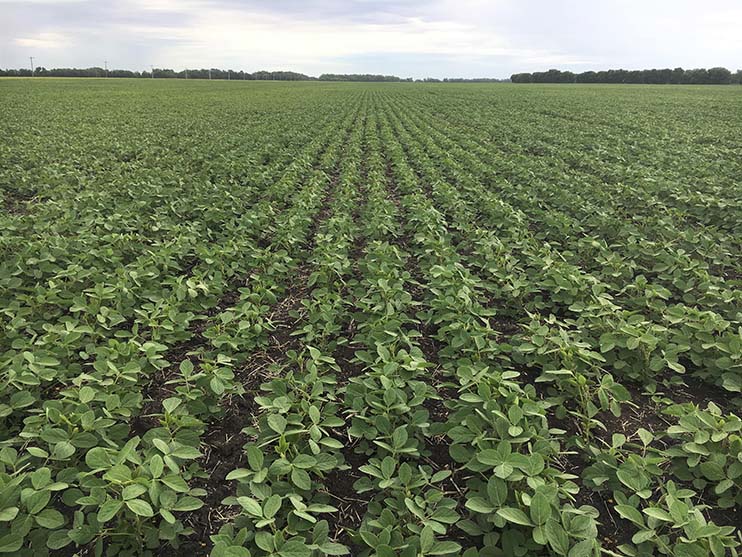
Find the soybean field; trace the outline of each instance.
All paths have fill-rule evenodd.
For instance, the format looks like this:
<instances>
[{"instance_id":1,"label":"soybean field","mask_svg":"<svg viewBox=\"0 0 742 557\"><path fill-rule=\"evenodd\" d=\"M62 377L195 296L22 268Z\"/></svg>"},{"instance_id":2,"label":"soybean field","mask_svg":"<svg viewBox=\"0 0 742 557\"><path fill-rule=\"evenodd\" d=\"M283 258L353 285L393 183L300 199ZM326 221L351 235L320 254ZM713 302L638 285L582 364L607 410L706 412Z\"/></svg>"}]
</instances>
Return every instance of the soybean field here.
<instances>
[{"instance_id":1,"label":"soybean field","mask_svg":"<svg viewBox=\"0 0 742 557\"><path fill-rule=\"evenodd\" d=\"M391 83L376 84L48 78L0 80L0 553L21 556L189 556L237 557L618 556L727 557L742 552L742 92L736 87Z\"/></svg>"}]
</instances>

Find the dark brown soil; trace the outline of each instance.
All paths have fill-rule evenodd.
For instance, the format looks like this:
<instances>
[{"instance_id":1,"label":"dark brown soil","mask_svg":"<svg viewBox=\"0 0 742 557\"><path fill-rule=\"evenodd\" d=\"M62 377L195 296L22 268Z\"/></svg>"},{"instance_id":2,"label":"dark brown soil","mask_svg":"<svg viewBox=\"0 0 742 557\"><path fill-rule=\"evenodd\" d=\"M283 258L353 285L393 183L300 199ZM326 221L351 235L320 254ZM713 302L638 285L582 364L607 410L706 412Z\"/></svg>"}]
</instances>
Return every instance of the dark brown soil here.
<instances>
[{"instance_id":1,"label":"dark brown soil","mask_svg":"<svg viewBox=\"0 0 742 557\"><path fill-rule=\"evenodd\" d=\"M330 528L330 536L338 542L347 545L352 545L349 533L359 528L367 507L373 496L373 492L358 494L353 487L354 483L365 475L358 469L367 463L367 456L354 453L352 446L346 446L342 450L348 470L334 470L328 474L324 480L324 490L330 497L330 504L338 508L338 512L327 515Z\"/></svg>"},{"instance_id":2,"label":"dark brown soil","mask_svg":"<svg viewBox=\"0 0 742 557\"><path fill-rule=\"evenodd\" d=\"M309 274L308 266L302 266L293 273L295 278L285 291L284 296L273 308L267 319L274 326L265 348L252 354L242 365L235 369L235 374L239 381L249 389L255 390L262 380L270 375L269 371L271 367L281 362L285 361L287 352L300 349L301 345L299 338L291 335L296 325L303 318L303 307L301 302L307 294L307 278Z\"/></svg>"},{"instance_id":3,"label":"dark brown soil","mask_svg":"<svg viewBox=\"0 0 742 557\"><path fill-rule=\"evenodd\" d=\"M593 433L610 445L612 434L617 433L623 434L628 438L634 436L639 428L643 428L653 433L664 431L672 422L662 412L661 406L643 393L639 387L625 382L624 387L628 390L631 396L631 404L623 404L621 416L617 417L610 412L602 412L597 418L607 427L605 431L600 428L594 428Z\"/></svg>"},{"instance_id":4,"label":"dark brown soil","mask_svg":"<svg viewBox=\"0 0 742 557\"><path fill-rule=\"evenodd\" d=\"M437 334L437 327L433 324L429 324L421 323L419 327L418 327L422 335L415 339L423 354L426 361L434 364L439 365L438 353L444 348L443 344L435 338Z\"/></svg>"},{"instance_id":5,"label":"dark brown soil","mask_svg":"<svg viewBox=\"0 0 742 557\"><path fill-rule=\"evenodd\" d=\"M498 335L504 339L509 339L522 332L521 326L516 322L504 316L494 316L490 318L490 325L498 334Z\"/></svg>"},{"instance_id":6,"label":"dark brown soil","mask_svg":"<svg viewBox=\"0 0 742 557\"><path fill-rule=\"evenodd\" d=\"M449 442L443 437L426 438L425 452L430 454L423 459L432 467L434 471L449 470L453 472L457 469L457 463L451 457L449 451ZM454 491L459 490L458 485Z\"/></svg>"},{"instance_id":7,"label":"dark brown soil","mask_svg":"<svg viewBox=\"0 0 742 557\"><path fill-rule=\"evenodd\" d=\"M428 410L430 422L444 423L447 421L449 413L448 407L446 408L444 400L432 399L428 398L423 403L423 407Z\"/></svg>"},{"instance_id":8,"label":"dark brown soil","mask_svg":"<svg viewBox=\"0 0 742 557\"><path fill-rule=\"evenodd\" d=\"M352 377L356 377L362 375L365 370L365 366L360 362L355 359L355 350L350 344L346 343L337 346L334 353L334 358L340 369L337 375L338 387L344 387ZM352 338L349 331L349 335L345 338Z\"/></svg>"},{"instance_id":9,"label":"dark brown soil","mask_svg":"<svg viewBox=\"0 0 742 557\"><path fill-rule=\"evenodd\" d=\"M2 207L5 212L12 215L26 215L29 211L28 203L34 197L31 195L24 195L17 192L10 192L6 190L2 192Z\"/></svg>"},{"instance_id":10,"label":"dark brown soil","mask_svg":"<svg viewBox=\"0 0 742 557\"><path fill-rule=\"evenodd\" d=\"M245 466L246 458L243 448L248 439L241 431L247 424L244 417L254 415L255 409L251 400L238 399L227 416L209 429L203 438L202 445L203 457L198 461L206 476L192 482L193 487L205 489L207 493L203 500L205 504L199 509L182 515L183 523L194 530L194 535L190 536L181 548L165 550L159 555L208 555L212 545L210 538L220 527L240 514L238 509L222 504L223 499L233 494L233 483L226 480L227 474L233 470Z\"/></svg>"},{"instance_id":11,"label":"dark brown soil","mask_svg":"<svg viewBox=\"0 0 742 557\"><path fill-rule=\"evenodd\" d=\"M662 389L665 395L677 404L690 403L695 404L705 410L709 402L713 402L723 410L728 410L736 408L739 403L739 397L733 393L726 391L720 387L703 381L696 377L688 374L681 377L685 385L676 385L668 386ZM661 378L669 384L671 379L675 379L677 376L672 377L668 375Z\"/></svg>"}]
</instances>

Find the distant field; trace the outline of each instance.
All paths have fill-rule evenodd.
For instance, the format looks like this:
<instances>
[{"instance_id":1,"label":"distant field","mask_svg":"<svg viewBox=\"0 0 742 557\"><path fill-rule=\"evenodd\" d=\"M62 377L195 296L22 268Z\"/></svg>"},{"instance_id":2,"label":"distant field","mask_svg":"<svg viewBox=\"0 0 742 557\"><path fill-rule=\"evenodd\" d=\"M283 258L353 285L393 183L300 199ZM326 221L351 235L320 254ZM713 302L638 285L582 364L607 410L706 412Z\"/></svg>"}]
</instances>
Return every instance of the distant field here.
<instances>
[{"instance_id":1,"label":"distant field","mask_svg":"<svg viewBox=\"0 0 742 557\"><path fill-rule=\"evenodd\" d=\"M421 84L360 84L88 79L0 79L0 548L0 553L25 556L55 555L372 556L732 556L742 549L742 398L742 91L735 87Z\"/></svg>"}]
</instances>

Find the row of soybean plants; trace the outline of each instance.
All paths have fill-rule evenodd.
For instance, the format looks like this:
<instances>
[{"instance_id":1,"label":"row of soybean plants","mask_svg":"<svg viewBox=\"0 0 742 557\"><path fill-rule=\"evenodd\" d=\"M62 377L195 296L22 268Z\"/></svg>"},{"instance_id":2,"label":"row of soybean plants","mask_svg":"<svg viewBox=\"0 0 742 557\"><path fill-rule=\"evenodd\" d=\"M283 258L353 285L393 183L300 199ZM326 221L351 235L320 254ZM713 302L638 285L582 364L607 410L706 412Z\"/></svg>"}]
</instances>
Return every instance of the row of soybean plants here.
<instances>
[{"instance_id":1,"label":"row of soybean plants","mask_svg":"<svg viewBox=\"0 0 742 557\"><path fill-rule=\"evenodd\" d=\"M375 98L368 157L368 213L365 256L359 262L360 280L355 301L357 332L352 343L360 348L355 354L365 372L351 379L345 391L345 405L351 422L347 433L354 442L352 451L366 462L357 469L360 478L352 485L359 498L367 501L366 510L351 537L355 546L354 554L366 556L456 555L463 549L449 534L460 517L456 509L458 503L441 486L452 475L450 470L437 469L430 461L428 443L433 425L428 405L440 398L429 378L435 363L428 360L422 346L421 325L416 315L421 303L414 279L416 259L405 223L404 195L394 181L386 155L388 138L383 135L382 106Z\"/></svg>"},{"instance_id":2,"label":"row of soybean plants","mask_svg":"<svg viewBox=\"0 0 742 557\"><path fill-rule=\"evenodd\" d=\"M708 507L693 504L699 491L710 504L731 507L738 505L740 490L739 479L740 421L733 413L723 416L716 406L704 411L691 407L675 408L680 424L654 434L642 429L628 440L622 434L611 438L608 446L592 440L592 431L604 429L601 414L610 411L618 415L628 402L628 392L615 381L602 355L590 345L571 336L556 318L538 318L536 312L559 311L559 306L580 304L595 311L602 308L606 317L617 310L588 277L581 289L574 287L565 294L581 298L564 300L563 281L555 280L551 253L532 241L524 246L529 234L517 212L503 213L508 207L500 199L489 197L480 185L469 201L448 183L433 161L444 160L446 153L432 151L432 159L421 149L402 122L398 120L395 129L419 175L409 178L429 183L436 201L452 219L451 224L461 239L458 246L466 267L479 270L488 281L481 283L467 274L468 282L467 295L479 284L489 301L522 326L524 334L490 346L495 364L508 374L507 351L517 369L540 372L535 382L547 385L538 389L538 396L545 401L551 419L569 416L576 420L582 437L575 444L593 464L580 480L583 489L612 490L619 515L631 514L636 547L621 546L625 554L641 554L653 547L664 552L710 551L723 555L723 546L735 546L732 528L708 523L702 512ZM472 223L471 216L479 207L486 211L490 203L498 216L482 227ZM543 294L542 305L522 304L518 290L531 287ZM685 482L698 490L663 488L664 470L669 466L676 481ZM474 304L483 330L490 335L487 324L493 312ZM454 175L460 187L466 183L463 169ZM679 446L665 452L659 448L665 445L661 438ZM450 338L451 332L439 329L440 341ZM563 264L572 277L581 275L575 269ZM479 347L489 346L482 337L476 341ZM511 276L531 269L532 275ZM703 448L696 441L712 443ZM418 136L422 143L430 133ZM565 433L551 427L550 433ZM674 516L668 509L674 504ZM456 307L465 305L461 299ZM454 337L459 345L463 339Z\"/></svg>"},{"instance_id":3,"label":"row of soybean plants","mask_svg":"<svg viewBox=\"0 0 742 557\"><path fill-rule=\"evenodd\" d=\"M248 336L242 323L259 316L276 291L268 279L249 276L251 296L244 292L234 312L221 311L204 326L204 345L197 345L191 358L173 363L166 359L191 339L206 310L214 308L233 283L259 268L261 274L284 269L290 246L305 232L323 184L315 168L327 146L337 141L338 116L326 113L305 151L292 162L269 187L232 191L233 184L182 184L179 180L153 179L156 196L169 200L159 213L163 227L169 227L173 238L143 243L140 254L117 249L122 240L113 232L109 246L95 248L106 220L94 210L106 200L93 197L79 209L86 217L76 236L65 251L54 244L57 238L29 243L6 263L7 295L3 344L3 433L0 549L5 552L37 555L72 545L94 545L96 553L138 555L189 532L176 515L199 508L203 490L189 488L189 481L198 475L199 439L208 421L218 418L220 397L240 389L229 368L239 361L239 342ZM150 416L142 416L145 389L154 376L172 378L174 397L167 397ZM248 316L231 324L234 341L227 349L218 340L241 311ZM185 198L192 214L179 214L174 199ZM124 215L137 212L119 199L114 210ZM296 133L291 122L279 133L289 135ZM91 249L83 250L87 234L92 234ZM176 225L186 215L193 224ZM258 323L249 334L261 331ZM70 202L69 212L79 210Z\"/></svg>"},{"instance_id":4,"label":"row of soybean plants","mask_svg":"<svg viewBox=\"0 0 742 557\"><path fill-rule=\"evenodd\" d=\"M359 232L353 214L361 201L360 190L363 143L368 107L364 102L345 145L333 155L333 182L326 198L326 214L317 227L308 252L304 256L308 271L303 279L310 289L301 300L301 316L291 333L298 340L277 367L264 377L254 398L259 410L253 422L245 422L249 442L244 446L247 467L234 469L226 477L236 491L223 502L235 508L237 516L212 536L214 556L278 555L282 557L348 554L348 548L333 540L327 517L337 511L322 483L325 476L344 467L343 444L338 433L345 425L340 406L340 395L335 374L338 368L332 355L335 346L348 341L343 335L351 318L347 292L352 276L351 253Z\"/></svg>"}]
</instances>

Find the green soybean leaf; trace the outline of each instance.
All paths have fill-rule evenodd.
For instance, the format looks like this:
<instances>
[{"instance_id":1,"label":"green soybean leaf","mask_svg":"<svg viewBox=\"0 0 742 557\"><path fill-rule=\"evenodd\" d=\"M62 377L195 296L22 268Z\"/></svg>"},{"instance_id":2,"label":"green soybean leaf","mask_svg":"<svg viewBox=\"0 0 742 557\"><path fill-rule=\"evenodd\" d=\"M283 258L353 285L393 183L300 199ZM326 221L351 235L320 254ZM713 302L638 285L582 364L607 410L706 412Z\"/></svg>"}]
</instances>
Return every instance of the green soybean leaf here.
<instances>
[{"instance_id":1,"label":"green soybean leaf","mask_svg":"<svg viewBox=\"0 0 742 557\"><path fill-rule=\"evenodd\" d=\"M320 550L323 554L333 556L338 556L351 554L350 553L349 549L345 546L341 544L332 542L326 542L320 546Z\"/></svg>"},{"instance_id":2,"label":"green soybean leaf","mask_svg":"<svg viewBox=\"0 0 742 557\"><path fill-rule=\"evenodd\" d=\"M13 520L17 515L19 511L19 507L8 507L0 511L0 522L5 522Z\"/></svg>"},{"instance_id":3,"label":"green soybean leaf","mask_svg":"<svg viewBox=\"0 0 742 557\"><path fill-rule=\"evenodd\" d=\"M267 552L272 553L274 549L274 537L268 532L261 531L255 533L255 542L258 547L263 550Z\"/></svg>"},{"instance_id":4,"label":"green soybean leaf","mask_svg":"<svg viewBox=\"0 0 742 557\"><path fill-rule=\"evenodd\" d=\"M174 457L185 459L195 459L201 457L201 452L197 449L192 447L186 446L181 446L174 450L170 455Z\"/></svg>"},{"instance_id":5,"label":"green soybean leaf","mask_svg":"<svg viewBox=\"0 0 742 557\"><path fill-rule=\"evenodd\" d=\"M433 546L428 552L429 555L444 555L459 554L461 547L458 543L450 541L439 541L441 542L436 542Z\"/></svg>"},{"instance_id":6,"label":"green soybean leaf","mask_svg":"<svg viewBox=\"0 0 742 557\"><path fill-rule=\"evenodd\" d=\"M23 544L23 538L21 535L15 534L10 533L0 537L0 553L14 553L18 551Z\"/></svg>"},{"instance_id":7,"label":"green soybean leaf","mask_svg":"<svg viewBox=\"0 0 742 557\"><path fill-rule=\"evenodd\" d=\"M150 466L150 471L155 479L159 478L161 476L164 469L164 463L162 457L159 455L155 455L150 459L149 468Z\"/></svg>"},{"instance_id":8,"label":"green soybean leaf","mask_svg":"<svg viewBox=\"0 0 742 557\"><path fill-rule=\"evenodd\" d=\"M99 522L104 523L110 520L119 512L123 505L122 501L111 499L102 504L97 514L97 518Z\"/></svg>"},{"instance_id":9,"label":"green soybean leaf","mask_svg":"<svg viewBox=\"0 0 742 557\"><path fill-rule=\"evenodd\" d=\"M656 508L643 508L643 513L653 518L664 521L669 522L673 522L672 516L666 511L662 509Z\"/></svg>"},{"instance_id":10,"label":"green soybean leaf","mask_svg":"<svg viewBox=\"0 0 742 557\"><path fill-rule=\"evenodd\" d=\"M294 484L300 489L305 490L311 490L311 479L309 475L305 470L294 468L291 473L291 479Z\"/></svg>"},{"instance_id":11,"label":"green soybean leaf","mask_svg":"<svg viewBox=\"0 0 742 557\"><path fill-rule=\"evenodd\" d=\"M558 556L566 556L569 549L569 538L567 533L561 524L557 520L549 519L545 527L545 534L549 544Z\"/></svg>"},{"instance_id":12,"label":"green soybean leaf","mask_svg":"<svg viewBox=\"0 0 742 557\"><path fill-rule=\"evenodd\" d=\"M498 515L507 520L516 524L527 526L534 526L530 520L526 514L521 510L516 508L508 507L496 510L496 512Z\"/></svg>"},{"instance_id":13,"label":"green soybean leaf","mask_svg":"<svg viewBox=\"0 0 742 557\"><path fill-rule=\"evenodd\" d=\"M252 515L256 517L262 517L262 509L258 501L252 498L244 496L239 496L241 497L237 497L237 501L243 508L247 512Z\"/></svg>"},{"instance_id":14,"label":"green soybean leaf","mask_svg":"<svg viewBox=\"0 0 742 557\"><path fill-rule=\"evenodd\" d=\"M310 548L306 546L303 542L299 541L289 541L282 546L278 553L282 557L310 557L312 552Z\"/></svg>"},{"instance_id":15,"label":"green soybean leaf","mask_svg":"<svg viewBox=\"0 0 742 557\"><path fill-rule=\"evenodd\" d=\"M272 414L267 418L267 422L270 428L275 432L279 434L283 434L285 430L287 425L287 421L282 415L278 414Z\"/></svg>"},{"instance_id":16,"label":"green soybean leaf","mask_svg":"<svg viewBox=\"0 0 742 557\"><path fill-rule=\"evenodd\" d=\"M150 517L154 516L154 511L149 503L140 499L135 499L124 502L131 511L140 516L146 517Z\"/></svg>"},{"instance_id":17,"label":"green soybean leaf","mask_svg":"<svg viewBox=\"0 0 742 557\"><path fill-rule=\"evenodd\" d=\"M54 509L45 509L36 515L35 518L37 524L43 528L50 529L56 529L64 525L65 519L62 513Z\"/></svg>"},{"instance_id":18,"label":"green soybean leaf","mask_svg":"<svg viewBox=\"0 0 742 557\"><path fill-rule=\"evenodd\" d=\"M541 493L537 493L531 498L530 509L530 516L536 525L544 525L550 517L552 512L551 505L547 497Z\"/></svg>"},{"instance_id":19,"label":"green soybean leaf","mask_svg":"<svg viewBox=\"0 0 742 557\"><path fill-rule=\"evenodd\" d=\"M178 499L177 503L173 506L171 510L176 511L192 511L200 508L205 504L200 500L191 496L186 496Z\"/></svg>"},{"instance_id":20,"label":"green soybean leaf","mask_svg":"<svg viewBox=\"0 0 742 557\"><path fill-rule=\"evenodd\" d=\"M622 505L616 505L615 508L619 515L624 518L633 522L639 526L643 527L645 523L643 518L639 510L634 507L630 505L620 504Z\"/></svg>"},{"instance_id":21,"label":"green soybean leaf","mask_svg":"<svg viewBox=\"0 0 742 557\"><path fill-rule=\"evenodd\" d=\"M146 487L140 484L134 484L125 487L122 491L122 499L127 500L136 498L141 495L147 491Z\"/></svg>"},{"instance_id":22,"label":"green soybean leaf","mask_svg":"<svg viewBox=\"0 0 742 557\"><path fill-rule=\"evenodd\" d=\"M79 396L80 401L85 404L93 400L95 396L96 392L91 386L85 386L80 389Z\"/></svg>"},{"instance_id":23,"label":"green soybean leaf","mask_svg":"<svg viewBox=\"0 0 742 557\"><path fill-rule=\"evenodd\" d=\"M567 557L593 557L596 543L594 540L584 540L576 543L570 550Z\"/></svg>"},{"instance_id":24,"label":"green soybean leaf","mask_svg":"<svg viewBox=\"0 0 742 557\"><path fill-rule=\"evenodd\" d=\"M225 480L232 480L241 479L249 476L254 473L250 470L244 469L235 469L228 473Z\"/></svg>"},{"instance_id":25,"label":"green soybean leaf","mask_svg":"<svg viewBox=\"0 0 742 557\"><path fill-rule=\"evenodd\" d=\"M252 471L258 471L262 468L264 460L263 454L259 448L253 445L247 447L248 462Z\"/></svg>"},{"instance_id":26,"label":"green soybean leaf","mask_svg":"<svg viewBox=\"0 0 742 557\"><path fill-rule=\"evenodd\" d=\"M465 507L477 513L484 514L490 514L494 512L495 508L489 504L486 500L481 497L473 497L466 500Z\"/></svg>"},{"instance_id":27,"label":"green soybean leaf","mask_svg":"<svg viewBox=\"0 0 742 557\"><path fill-rule=\"evenodd\" d=\"M282 499L279 495L271 495L265 502L263 508L263 516L267 518L273 518L281 507L281 503Z\"/></svg>"},{"instance_id":28,"label":"green soybean leaf","mask_svg":"<svg viewBox=\"0 0 742 557\"><path fill-rule=\"evenodd\" d=\"M160 478L160 481L175 491L180 493L184 493L190 490L185 480L181 477L173 474L167 476Z\"/></svg>"}]
</instances>

